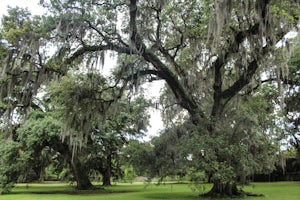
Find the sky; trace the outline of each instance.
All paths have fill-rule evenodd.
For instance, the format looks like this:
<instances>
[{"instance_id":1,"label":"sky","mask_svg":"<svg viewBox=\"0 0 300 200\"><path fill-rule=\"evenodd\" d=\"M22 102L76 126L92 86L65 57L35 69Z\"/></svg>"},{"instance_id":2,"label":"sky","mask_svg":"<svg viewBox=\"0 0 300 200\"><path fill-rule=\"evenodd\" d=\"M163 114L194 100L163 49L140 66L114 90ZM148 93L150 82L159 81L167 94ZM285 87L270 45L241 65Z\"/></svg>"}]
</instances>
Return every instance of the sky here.
<instances>
[{"instance_id":1,"label":"sky","mask_svg":"<svg viewBox=\"0 0 300 200\"><path fill-rule=\"evenodd\" d=\"M7 6L13 7L17 7L16 6L25 8L27 7L32 13L33 14L42 14L44 13L44 9L40 6L38 4L39 0L0 0L0 13L1 17L2 15L7 13Z\"/></svg>"},{"instance_id":2,"label":"sky","mask_svg":"<svg viewBox=\"0 0 300 200\"><path fill-rule=\"evenodd\" d=\"M41 15L45 13L45 9L42 7L38 5L39 0L0 0L0 13L1 19L4 14L7 14L7 6L14 7L19 6L17 7L27 8L30 10L33 15ZM163 127L163 123L159 111L154 109L150 109L149 111L151 116L150 121L150 127L148 128L148 132L146 136L145 135L144 140L149 140L152 136L156 136L158 135L158 131L162 129ZM153 82L146 85L146 96L151 99L154 99L158 98L159 92L163 85L163 84L162 80L158 82ZM108 57L105 59L105 63L103 68L104 70L108 68L108 66L114 65L116 62ZM110 70L106 70L105 73L106 73Z\"/></svg>"}]
</instances>

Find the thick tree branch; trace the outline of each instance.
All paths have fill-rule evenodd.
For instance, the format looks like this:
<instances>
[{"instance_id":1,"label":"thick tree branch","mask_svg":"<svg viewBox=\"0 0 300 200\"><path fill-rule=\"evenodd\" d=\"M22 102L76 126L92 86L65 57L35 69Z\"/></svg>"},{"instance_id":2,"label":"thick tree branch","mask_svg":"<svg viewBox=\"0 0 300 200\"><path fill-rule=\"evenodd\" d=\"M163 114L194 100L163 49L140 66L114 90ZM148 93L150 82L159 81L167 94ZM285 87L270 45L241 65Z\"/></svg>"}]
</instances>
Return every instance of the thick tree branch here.
<instances>
[{"instance_id":1,"label":"thick tree branch","mask_svg":"<svg viewBox=\"0 0 300 200\"><path fill-rule=\"evenodd\" d=\"M173 72L151 51L147 50L145 50L143 54L144 59L152 64L156 69L160 71L160 77L162 77L167 83L171 89L174 94L180 105L188 111L191 115L195 117L195 115L199 114L201 118L205 118L205 116L203 112L199 110L199 109L195 101L189 97L185 90Z\"/></svg>"},{"instance_id":2,"label":"thick tree branch","mask_svg":"<svg viewBox=\"0 0 300 200\"><path fill-rule=\"evenodd\" d=\"M243 96L251 94L252 92L257 90L262 84L267 83L278 82L278 78L270 78L263 80L258 83L255 87L251 88L252 89L244 94L243 95ZM288 85L295 86L299 86L300 84L299 80L295 80L287 78L283 78L281 75L280 80L280 82L281 80L283 84Z\"/></svg>"},{"instance_id":3,"label":"thick tree branch","mask_svg":"<svg viewBox=\"0 0 300 200\"><path fill-rule=\"evenodd\" d=\"M222 92L221 97L224 99L226 99L226 103L228 101L236 95L240 91L249 83L259 67L259 62L266 58L267 53L271 51L270 48L272 48L274 44L271 41L271 43L265 46L258 50L256 51L258 51L260 55L256 58L252 58L254 59L250 62L249 63L246 69L247 69L234 83L225 90ZM278 41L284 36L285 32L281 31L279 31L276 35L276 37Z\"/></svg>"},{"instance_id":4,"label":"thick tree branch","mask_svg":"<svg viewBox=\"0 0 300 200\"><path fill-rule=\"evenodd\" d=\"M222 92L221 97L227 101L233 97L240 91L249 83L259 66L258 60L256 59L264 59L267 51L265 50L270 46L274 46L272 45L274 44L269 41L270 43L266 46L260 49L257 50L264 55L260 56L260 58L254 58L249 64L244 74L242 74L234 84L224 91ZM250 36L257 35L260 30L261 32L262 26L268 26L268 22L266 19L266 15L268 8L268 4L271 2L268 0L263 0L265 1L260 1L256 4L262 22L257 22L254 26L250 27L247 31L237 33L234 38L236 42L233 42L233 49L239 50L238 49L239 45L248 37ZM277 38L281 38L283 35L281 32Z\"/></svg>"},{"instance_id":5,"label":"thick tree branch","mask_svg":"<svg viewBox=\"0 0 300 200\"><path fill-rule=\"evenodd\" d=\"M250 82L252 78L259 66L257 60L253 60L249 65L247 69L247 70L246 74L245 74L238 79L233 85L224 91L222 93L222 98L226 99L230 99L233 97L246 86Z\"/></svg>"},{"instance_id":6,"label":"thick tree branch","mask_svg":"<svg viewBox=\"0 0 300 200\"><path fill-rule=\"evenodd\" d=\"M164 47L160 46L159 49L162 54L163 54L166 59L174 68L179 77L183 80L184 86L188 88L188 78L187 78L188 76L185 70L175 61L175 57L174 57L171 55L170 54Z\"/></svg>"},{"instance_id":7,"label":"thick tree branch","mask_svg":"<svg viewBox=\"0 0 300 200\"><path fill-rule=\"evenodd\" d=\"M130 48L123 47L110 43L112 44L102 45L85 45L80 48L76 51L69 57L65 60L66 65L67 64L69 64L72 62L77 58L78 58L86 53L92 52L96 52L100 51L111 50L120 53L127 54L131 54L132 52Z\"/></svg>"},{"instance_id":8,"label":"thick tree branch","mask_svg":"<svg viewBox=\"0 0 300 200\"><path fill-rule=\"evenodd\" d=\"M223 50L218 56L216 60L213 64L212 66L214 70L214 83L213 87L214 91L214 103L211 114L213 117L218 116L223 112L224 104L224 102L222 102L223 95L224 95L222 91L223 81L222 72L221 72L227 63L228 59L238 52L239 48L240 45L244 42L246 38L252 35L256 35L258 33L259 29L258 30L259 24L255 24L255 25L249 27L249 29L241 31L238 32L232 29L235 34L234 35L231 45L228 44L226 49ZM236 89L240 89L238 88L235 86Z\"/></svg>"},{"instance_id":9,"label":"thick tree branch","mask_svg":"<svg viewBox=\"0 0 300 200\"><path fill-rule=\"evenodd\" d=\"M127 4L125 3L116 3L118 4L113 3L109 3L105 1L101 3L97 2L99 1L93 0L91 0L93 1L89 4L99 6L104 6L110 9L115 9L119 7L121 7L125 5Z\"/></svg>"},{"instance_id":10,"label":"thick tree branch","mask_svg":"<svg viewBox=\"0 0 300 200\"><path fill-rule=\"evenodd\" d=\"M234 35L233 40L227 49L223 50L224 53L221 53L213 64L213 67L215 71L214 92L214 103L212 111L212 116L216 116L221 113L226 103L232 98L240 91L249 83L259 67L259 62L264 59L268 51L267 50L274 45L276 41L281 39L285 33L283 31L279 31L274 38L276 38L276 40L267 40L268 44L264 47L258 48L256 50L259 56L250 61L244 73L230 86L226 90L222 91L222 81L223 79L221 71L227 63L229 58L239 51L240 45L248 38L257 35L262 29L267 27L269 22L266 18L268 8L269 0L264 1L258 2L258 13L262 21L260 21L249 27L249 29L238 32L232 28Z\"/></svg>"},{"instance_id":11,"label":"thick tree branch","mask_svg":"<svg viewBox=\"0 0 300 200\"><path fill-rule=\"evenodd\" d=\"M158 77L162 79L166 79L165 78L164 74L160 71L156 70L147 69L145 70L138 71L138 72L131 75L124 79L128 81L132 80L136 80L141 76L153 75Z\"/></svg>"},{"instance_id":12,"label":"thick tree branch","mask_svg":"<svg viewBox=\"0 0 300 200\"><path fill-rule=\"evenodd\" d=\"M160 76L165 80L171 89L174 94L180 105L184 108L190 113L192 117L196 117L196 115L200 115L201 118L205 118L204 114L199 108L194 100L190 98L186 91L175 75L152 51L147 49L141 38L141 37L138 33L136 25L137 5L137 0L131 0L129 5L130 11L130 27L131 33L130 38L132 42L135 46L139 53L145 60L149 62L160 72Z\"/></svg>"},{"instance_id":13,"label":"thick tree branch","mask_svg":"<svg viewBox=\"0 0 300 200\"><path fill-rule=\"evenodd\" d=\"M90 28L98 33L100 36L107 44L111 45L115 44L111 41L117 40L117 42L118 42L126 48L130 48L128 47L130 46L123 41L121 35L116 32L112 33L115 35L114 37L106 36L95 26L88 20L85 20L85 22L87 22Z\"/></svg>"}]
</instances>

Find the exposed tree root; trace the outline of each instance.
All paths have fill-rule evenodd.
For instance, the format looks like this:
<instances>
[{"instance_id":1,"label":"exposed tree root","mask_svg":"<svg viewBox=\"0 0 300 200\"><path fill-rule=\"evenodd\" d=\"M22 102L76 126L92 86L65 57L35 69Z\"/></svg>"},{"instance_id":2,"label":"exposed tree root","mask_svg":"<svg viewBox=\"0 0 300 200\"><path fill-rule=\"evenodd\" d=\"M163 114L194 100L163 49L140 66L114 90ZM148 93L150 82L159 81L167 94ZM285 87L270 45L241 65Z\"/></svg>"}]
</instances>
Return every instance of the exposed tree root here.
<instances>
[{"instance_id":1,"label":"exposed tree root","mask_svg":"<svg viewBox=\"0 0 300 200\"><path fill-rule=\"evenodd\" d=\"M214 198L222 198L227 197L234 198L251 196L252 197L261 197L264 195L260 194L255 194L243 191L244 190L238 189L238 187L234 183L232 184L228 183L224 184L217 181L218 182L214 182L214 184L212 188L209 192L200 195L201 197Z\"/></svg>"},{"instance_id":2,"label":"exposed tree root","mask_svg":"<svg viewBox=\"0 0 300 200\"><path fill-rule=\"evenodd\" d=\"M228 194L212 193L210 192L203 194L198 195L201 197L208 198L227 198L225 197L233 198L250 197L264 197L264 195L262 194L258 194L250 193L242 191L238 192L240 193L234 194L228 195Z\"/></svg>"}]
</instances>

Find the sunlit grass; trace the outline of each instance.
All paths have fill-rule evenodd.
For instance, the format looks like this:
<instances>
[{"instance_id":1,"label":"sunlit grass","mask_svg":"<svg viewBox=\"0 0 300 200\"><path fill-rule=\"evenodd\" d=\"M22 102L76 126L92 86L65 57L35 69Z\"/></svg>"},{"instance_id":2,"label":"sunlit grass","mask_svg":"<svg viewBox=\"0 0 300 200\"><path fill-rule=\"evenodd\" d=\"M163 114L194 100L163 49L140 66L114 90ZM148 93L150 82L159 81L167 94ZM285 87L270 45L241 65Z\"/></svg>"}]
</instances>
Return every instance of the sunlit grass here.
<instances>
[{"instance_id":1,"label":"sunlit grass","mask_svg":"<svg viewBox=\"0 0 300 200\"><path fill-rule=\"evenodd\" d=\"M251 186L246 187L245 190L246 190L253 193L257 193L264 194L264 197L260 198L255 198L257 199L272 200L299 200L300 198L300 182L274 182L272 183L252 183Z\"/></svg>"},{"instance_id":2,"label":"sunlit grass","mask_svg":"<svg viewBox=\"0 0 300 200\"><path fill-rule=\"evenodd\" d=\"M78 191L73 186L66 184L18 184L9 195L0 195L0 200L56 200L82 200L86 199L93 200L149 200L153 199L178 200L197 200L202 199L197 195L210 189L211 185L207 184L200 185L197 190L189 184L172 184L172 183L156 185L156 184L132 183L134 184L126 183L119 183L110 187L102 188L99 184L95 190L83 191ZM243 188L246 191L258 194L264 194L264 197L249 197L246 199L269 200L300 200L300 182L278 182L276 183L253 183L250 185Z\"/></svg>"}]
</instances>

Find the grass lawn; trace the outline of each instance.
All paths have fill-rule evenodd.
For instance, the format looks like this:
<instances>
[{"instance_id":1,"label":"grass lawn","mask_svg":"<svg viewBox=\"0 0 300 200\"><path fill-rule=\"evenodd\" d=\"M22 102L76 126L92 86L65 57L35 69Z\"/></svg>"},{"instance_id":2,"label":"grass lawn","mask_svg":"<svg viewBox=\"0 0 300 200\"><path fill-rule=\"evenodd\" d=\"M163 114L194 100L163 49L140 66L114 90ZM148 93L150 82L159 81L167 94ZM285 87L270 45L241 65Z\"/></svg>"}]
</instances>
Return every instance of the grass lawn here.
<instances>
[{"instance_id":1,"label":"grass lawn","mask_svg":"<svg viewBox=\"0 0 300 200\"><path fill-rule=\"evenodd\" d=\"M15 187L11 194L5 195L0 195L0 200L75 200L121 200L149 200L153 199L166 200L199 200L198 194L206 190L210 189L211 185L205 184L200 188L201 192L192 190L190 184L162 184L158 186L154 184L146 185L142 183L136 183L132 184L118 184L114 186L101 189L86 191L77 191L72 186L64 184L20 184ZM245 191L266 195L263 197L249 197L246 199L279 200L300 200L300 182L278 182L276 183L253 183L249 186L244 187Z\"/></svg>"}]
</instances>

